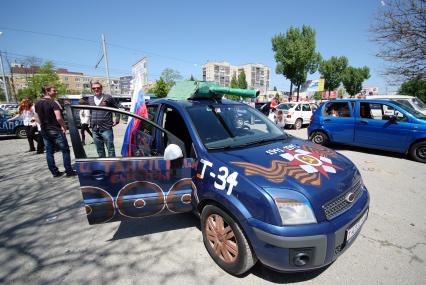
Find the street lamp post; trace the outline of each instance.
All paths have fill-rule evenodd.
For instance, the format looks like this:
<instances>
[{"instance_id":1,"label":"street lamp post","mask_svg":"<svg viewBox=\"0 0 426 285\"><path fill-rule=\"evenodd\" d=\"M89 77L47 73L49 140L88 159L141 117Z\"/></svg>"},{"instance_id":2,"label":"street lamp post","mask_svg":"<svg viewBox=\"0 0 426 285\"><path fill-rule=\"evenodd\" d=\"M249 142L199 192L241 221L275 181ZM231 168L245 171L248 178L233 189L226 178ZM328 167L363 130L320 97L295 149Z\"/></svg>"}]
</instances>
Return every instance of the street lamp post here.
<instances>
[{"instance_id":1,"label":"street lamp post","mask_svg":"<svg viewBox=\"0 0 426 285\"><path fill-rule=\"evenodd\" d=\"M2 73L3 82L3 86L6 98L6 101L9 102L8 90L7 88L5 76L3 65L2 56L1 50L0 52L0 65ZM0 36L4 33L0 32Z\"/></svg>"}]
</instances>

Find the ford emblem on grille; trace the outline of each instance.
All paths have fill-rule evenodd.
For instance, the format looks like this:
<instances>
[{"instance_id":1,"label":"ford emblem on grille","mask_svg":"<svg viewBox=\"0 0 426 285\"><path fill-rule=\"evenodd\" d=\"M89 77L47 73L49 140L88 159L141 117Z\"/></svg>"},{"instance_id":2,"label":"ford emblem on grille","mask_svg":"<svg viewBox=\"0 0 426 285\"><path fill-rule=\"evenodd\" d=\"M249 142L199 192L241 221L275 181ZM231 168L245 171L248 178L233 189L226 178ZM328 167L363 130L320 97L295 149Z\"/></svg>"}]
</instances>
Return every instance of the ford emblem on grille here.
<instances>
[{"instance_id":1,"label":"ford emblem on grille","mask_svg":"<svg viewBox=\"0 0 426 285\"><path fill-rule=\"evenodd\" d=\"M353 202L355 198L355 194L353 192L349 192L345 197L345 200L350 203L351 203Z\"/></svg>"}]
</instances>

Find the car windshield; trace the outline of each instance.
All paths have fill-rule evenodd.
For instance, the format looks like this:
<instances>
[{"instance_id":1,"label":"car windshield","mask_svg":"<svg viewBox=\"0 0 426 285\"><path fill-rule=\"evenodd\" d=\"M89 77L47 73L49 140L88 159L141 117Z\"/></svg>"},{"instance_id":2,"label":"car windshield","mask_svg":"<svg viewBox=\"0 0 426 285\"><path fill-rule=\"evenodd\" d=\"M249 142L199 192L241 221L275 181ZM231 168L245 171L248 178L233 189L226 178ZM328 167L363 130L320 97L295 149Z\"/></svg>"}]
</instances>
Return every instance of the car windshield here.
<instances>
[{"instance_id":1,"label":"car windshield","mask_svg":"<svg viewBox=\"0 0 426 285\"><path fill-rule=\"evenodd\" d=\"M413 98L412 97L411 102L421 110L426 110L426 104L419 99L417 98Z\"/></svg>"},{"instance_id":2,"label":"car windshield","mask_svg":"<svg viewBox=\"0 0 426 285\"><path fill-rule=\"evenodd\" d=\"M423 114L419 112L407 104L403 104L399 102L395 101L393 101L391 102L405 110L415 117L419 119L426 120L426 115Z\"/></svg>"},{"instance_id":3,"label":"car windshield","mask_svg":"<svg viewBox=\"0 0 426 285\"><path fill-rule=\"evenodd\" d=\"M294 107L296 105L294 104L281 104L276 108L279 109L284 110L288 110Z\"/></svg>"},{"instance_id":4,"label":"car windshield","mask_svg":"<svg viewBox=\"0 0 426 285\"><path fill-rule=\"evenodd\" d=\"M286 138L286 134L281 131L277 126L266 117L254 109L246 105L235 105L213 104L211 105L200 105L187 107L187 110L198 134L205 147L209 150L220 149L227 149L244 147L263 143L276 140L281 140Z\"/></svg>"}]
</instances>

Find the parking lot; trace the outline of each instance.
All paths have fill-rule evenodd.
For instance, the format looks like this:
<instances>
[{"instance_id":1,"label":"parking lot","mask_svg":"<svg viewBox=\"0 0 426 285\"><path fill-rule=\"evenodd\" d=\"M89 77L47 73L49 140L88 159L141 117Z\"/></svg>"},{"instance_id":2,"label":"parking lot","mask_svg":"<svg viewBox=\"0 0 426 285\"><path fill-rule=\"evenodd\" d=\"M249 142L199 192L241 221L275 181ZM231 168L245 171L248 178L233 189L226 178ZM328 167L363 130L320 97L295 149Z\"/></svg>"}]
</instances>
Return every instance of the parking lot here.
<instances>
[{"instance_id":1,"label":"parking lot","mask_svg":"<svg viewBox=\"0 0 426 285\"><path fill-rule=\"evenodd\" d=\"M77 178L52 178L47 168L44 156L27 153L28 141L8 137L0 139L0 183L1 187L0 222L0 284L245 284L292 283L305 282L309 284L426 284L426 165L412 161L399 154L341 146L333 146L336 150L350 158L358 167L371 194L369 217L354 245L334 263L324 270L299 274L285 274L272 271L258 264L246 275L239 277L231 276L219 268L210 257L204 247L198 219L191 214L184 214L91 226L87 223ZM306 138L306 129L286 131L297 137ZM55 153L56 160L61 169L61 153Z\"/></svg>"}]
</instances>

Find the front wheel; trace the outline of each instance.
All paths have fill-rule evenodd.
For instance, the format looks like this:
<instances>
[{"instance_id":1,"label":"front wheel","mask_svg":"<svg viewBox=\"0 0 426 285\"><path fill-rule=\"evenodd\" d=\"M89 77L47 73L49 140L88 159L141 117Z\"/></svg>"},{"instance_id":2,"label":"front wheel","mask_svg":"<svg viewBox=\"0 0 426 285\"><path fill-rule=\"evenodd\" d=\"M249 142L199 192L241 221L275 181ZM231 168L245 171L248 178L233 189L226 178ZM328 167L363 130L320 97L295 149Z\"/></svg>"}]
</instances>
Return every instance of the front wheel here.
<instances>
[{"instance_id":1,"label":"front wheel","mask_svg":"<svg viewBox=\"0 0 426 285\"><path fill-rule=\"evenodd\" d=\"M320 145L324 145L328 142L328 138L326 134L322 132L317 131L313 133L310 140L315 143Z\"/></svg>"},{"instance_id":2,"label":"front wheel","mask_svg":"<svg viewBox=\"0 0 426 285\"><path fill-rule=\"evenodd\" d=\"M208 205L203 208L201 215L201 226L203 237L203 241L206 248L213 260L224 270L232 274L237 275L243 274L251 268L255 263L257 259L253 253L247 240L239 226L228 214L218 207L212 205Z\"/></svg>"},{"instance_id":3,"label":"front wheel","mask_svg":"<svg viewBox=\"0 0 426 285\"><path fill-rule=\"evenodd\" d=\"M422 141L415 144L410 148L410 154L411 158L419 162L426 163L426 141Z\"/></svg>"},{"instance_id":4,"label":"front wheel","mask_svg":"<svg viewBox=\"0 0 426 285\"><path fill-rule=\"evenodd\" d=\"M19 138L26 138L27 136L27 132L25 127L23 126L19 127L17 127L15 131L16 136Z\"/></svg>"}]
</instances>

